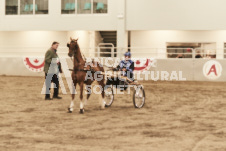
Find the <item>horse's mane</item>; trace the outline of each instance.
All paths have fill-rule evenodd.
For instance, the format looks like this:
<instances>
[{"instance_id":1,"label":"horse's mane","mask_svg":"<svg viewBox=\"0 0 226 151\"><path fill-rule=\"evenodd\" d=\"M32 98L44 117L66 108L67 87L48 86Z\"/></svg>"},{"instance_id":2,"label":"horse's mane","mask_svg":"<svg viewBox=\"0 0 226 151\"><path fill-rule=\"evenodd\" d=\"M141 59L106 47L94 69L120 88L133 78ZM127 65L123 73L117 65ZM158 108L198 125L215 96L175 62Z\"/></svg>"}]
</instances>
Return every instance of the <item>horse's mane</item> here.
<instances>
[{"instance_id":1,"label":"horse's mane","mask_svg":"<svg viewBox=\"0 0 226 151\"><path fill-rule=\"evenodd\" d=\"M80 47L77 41L79 39L71 39L71 41L76 42L75 49L77 53L77 57L81 58L80 59L80 62L81 60L84 64L86 61L84 60L86 60L84 55L82 53L80 49Z\"/></svg>"}]
</instances>

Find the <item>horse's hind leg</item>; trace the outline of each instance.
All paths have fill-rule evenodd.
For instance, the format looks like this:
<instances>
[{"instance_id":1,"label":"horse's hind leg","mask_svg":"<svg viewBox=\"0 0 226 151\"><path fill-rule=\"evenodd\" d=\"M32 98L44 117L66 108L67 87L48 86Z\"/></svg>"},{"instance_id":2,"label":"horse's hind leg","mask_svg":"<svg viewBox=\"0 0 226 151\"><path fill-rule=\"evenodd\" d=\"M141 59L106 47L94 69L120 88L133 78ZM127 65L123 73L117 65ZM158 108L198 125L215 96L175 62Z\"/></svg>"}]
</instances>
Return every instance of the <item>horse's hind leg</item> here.
<instances>
[{"instance_id":1,"label":"horse's hind leg","mask_svg":"<svg viewBox=\"0 0 226 151\"><path fill-rule=\"evenodd\" d=\"M69 113L72 113L74 105L75 92L76 88L76 82L73 82L72 85L72 99L70 105L68 109Z\"/></svg>"},{"instance_id":2,"label":"horse's hind leg","mask_svg":"<svg viewBox=\"0 0 226 151\"><path fill-rule=\"evenodd\" d=\"M92 91L91 90L91 85L89 84L90 85L86 85L87 95L87 96L84 102L84 105L87 105L87 103Z\"/></svg>"},{"instance_id":3,"label":"horse's hind leg","mask_svg":"<svg viewBox=\"0 0 226 151\"><path fill-rule=\"evenodd\" d=\"M104 109L105 107L104 92L105 83L104 85L104 79L100 80L102 81L98 81L99 85L101 86L101 90L102 100L100 100L100 105L101 109Z\"/></svg>"}]
</instances>

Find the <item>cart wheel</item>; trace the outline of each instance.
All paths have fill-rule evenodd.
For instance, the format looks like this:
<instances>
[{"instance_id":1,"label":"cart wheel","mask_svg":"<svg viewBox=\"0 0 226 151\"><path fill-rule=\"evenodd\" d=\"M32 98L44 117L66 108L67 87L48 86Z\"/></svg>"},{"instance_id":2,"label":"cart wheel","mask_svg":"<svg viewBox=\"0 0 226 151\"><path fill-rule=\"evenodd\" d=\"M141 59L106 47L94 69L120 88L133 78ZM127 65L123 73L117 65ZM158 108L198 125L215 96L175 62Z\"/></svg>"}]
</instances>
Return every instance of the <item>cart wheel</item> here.
<instances>
[{"instance_id":1,"label":"cart wheel","mask_svg":"<svg viewBox=\"0 0 226 151\"><path fill-rule=\"evenodd\" d=\"M114 100L113 86L111 85L110 85L106 87L105 90L105 107L110 107L112 104Z\"/></svg>"},{"instance_id":2,"label":"cart wheel","mask_svg":"<svg viewBox=\"0 0 226 151\"><path fill-rule=\"evenodd\" d=\"M135 88L133 95L133 99L134 107L137 108L142 108L144 106L145 102L145 92L142 86L139 86Z\"/></svg>"}]
</instances>

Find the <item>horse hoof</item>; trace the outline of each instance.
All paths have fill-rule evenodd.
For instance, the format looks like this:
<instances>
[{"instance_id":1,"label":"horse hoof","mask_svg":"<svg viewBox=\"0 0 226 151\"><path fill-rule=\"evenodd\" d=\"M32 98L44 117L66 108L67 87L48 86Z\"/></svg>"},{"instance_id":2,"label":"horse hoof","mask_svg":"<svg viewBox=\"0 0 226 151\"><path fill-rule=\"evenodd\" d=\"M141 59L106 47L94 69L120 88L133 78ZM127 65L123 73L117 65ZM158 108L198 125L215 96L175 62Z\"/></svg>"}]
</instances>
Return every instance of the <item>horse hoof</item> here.
<instances>
[{"instance_id":1,"label":"horse hoof","mask_svg":"<svg viewBox=\"0 0 226 151\"><path fill-rule=\"evenodd\" d=\"M79 113L82 114L84 114L84 109L80 109Z\"/></svg>"},{"instance_id":2,"label":"horse hoof","mask_svg":"<svg viewBox=\"0 0 226 151\"><path fill-rule=\"evenodd\" d=\"M70 108L68 108L68 113L72 113L73 110Z\"/></svg>"},{"instance_id":3,"label":"horse hoof","mask_svg":"<svg viewBox=\"0 0 226 151\"><path fill-rule=\"evenodd\" d=\"M103 110L106 108L103 106L101 106L100 109Z\"/></svg>"}]
</instances>

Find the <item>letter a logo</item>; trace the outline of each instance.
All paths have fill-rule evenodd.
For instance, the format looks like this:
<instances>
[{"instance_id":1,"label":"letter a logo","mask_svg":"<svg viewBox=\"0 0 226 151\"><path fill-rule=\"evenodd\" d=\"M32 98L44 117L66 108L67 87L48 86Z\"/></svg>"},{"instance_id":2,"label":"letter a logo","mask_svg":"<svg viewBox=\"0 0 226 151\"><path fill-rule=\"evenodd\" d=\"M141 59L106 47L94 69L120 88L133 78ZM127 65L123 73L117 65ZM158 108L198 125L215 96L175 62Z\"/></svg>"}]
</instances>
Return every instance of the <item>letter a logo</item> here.
<instances>
[{"instance_id":1,"label":"letter a logo","mask_svg":"<svg viewBox=\"0 0 226 151\"><path fill-rule=\"evenodd\" d=\"M214 73L217 77L217 74L215 64L213 65L212 66L209 71L207 75L208 75L212 72L214 72Z\"/></svg>"},{"instance_id":2,"label":"letter a logo","mask_svg":"<svg viewBox=\"0 0 226 151\"><path fill-rule=\"evenodd\" d=\"M222 66L219 62L214 60L209 60L211 61L208 61L204 64L203 69L203 73L206 78L211 80L215 80L219 78L221 76L222 70Z\"/></svg>"}]
</instances>

